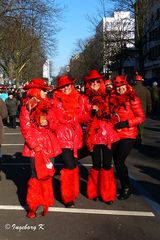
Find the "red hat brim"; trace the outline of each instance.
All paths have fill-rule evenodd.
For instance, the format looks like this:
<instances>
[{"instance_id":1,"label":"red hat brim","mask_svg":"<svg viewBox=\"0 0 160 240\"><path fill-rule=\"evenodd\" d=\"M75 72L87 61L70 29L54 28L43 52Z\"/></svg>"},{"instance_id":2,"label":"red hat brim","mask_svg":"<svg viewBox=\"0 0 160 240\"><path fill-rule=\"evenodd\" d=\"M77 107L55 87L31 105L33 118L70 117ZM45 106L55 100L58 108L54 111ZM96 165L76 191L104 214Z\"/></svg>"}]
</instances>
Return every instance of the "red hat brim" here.
<instances>
[{"instance_id":1,"label":"red hat brim","mask_svg":"<svg viewBox=\"0 0 160 240\"><path fill-rule=\"evenodd\" d=\"M104 78L105 74L101 75L99 73L97 70L93 69L94 70L90 70L87 76L84 77L84 80L86 83L92 80L100 79Z\"/></svg>"},{"instance_id":2,"label":"red hat brim","mask_svg":"<svg viewBox=\"0 0 160 240\"><path fill-rule=\"evenodd\" d=\"M68 85L73 85L76 80L75 78L71 80L69 79L65 79L65 81L63 81L56 86L55 90L62 88Z\"/></svg>"},{"instance_id":3,"label":"red hat brim","mask_svg":"<svg viewBox=\"0 0 160 240\"><path fill-rule=\"evenodd\" d=\"M97 77L99 76L95 77L86 77L88 76L84 77L84 81L87 82L91 80L101 79L104 78L105 75L100 75L102 76Z\"/></svg>"},{"instance_id":4,"label":"red hat brim","mask_svg":"<svg viewBox=\"0 0 160 240\"><path fill-rule=\"evenodd\" d=\"M48 86L44 86L37 84L28 84L23 87L24 90L28 90L32 88L37 88L45 91L50 90L52 90L52 88Z\"/></svg>"}]
</instances>

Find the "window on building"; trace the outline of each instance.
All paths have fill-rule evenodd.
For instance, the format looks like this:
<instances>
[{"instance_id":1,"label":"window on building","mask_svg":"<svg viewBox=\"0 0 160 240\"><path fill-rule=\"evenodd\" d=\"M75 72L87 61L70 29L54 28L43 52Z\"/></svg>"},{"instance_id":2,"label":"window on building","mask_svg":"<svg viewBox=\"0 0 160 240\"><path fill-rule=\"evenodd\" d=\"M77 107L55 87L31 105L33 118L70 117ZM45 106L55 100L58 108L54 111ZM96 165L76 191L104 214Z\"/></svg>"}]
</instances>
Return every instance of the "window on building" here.
<instances>
[{"instance_id":1,"label":"window on building","mask_svg":"<svg viewBox=\"0 0 160 240\"><path fill-rule=\"evenodd\" d=\"M153 23L154 19L154 14L152 12L151 17L151 25Z\"/></svg>"},{"instance_id":2,"label":"window on building","mask_svg":"<svg viewBox=\"0 0 160 240\"><path fill-rule=\"evenodd\" d=\"M158 21L160 18L160 8L158 8L156 13L156 17Z\"/></svg>"}]
</instances>

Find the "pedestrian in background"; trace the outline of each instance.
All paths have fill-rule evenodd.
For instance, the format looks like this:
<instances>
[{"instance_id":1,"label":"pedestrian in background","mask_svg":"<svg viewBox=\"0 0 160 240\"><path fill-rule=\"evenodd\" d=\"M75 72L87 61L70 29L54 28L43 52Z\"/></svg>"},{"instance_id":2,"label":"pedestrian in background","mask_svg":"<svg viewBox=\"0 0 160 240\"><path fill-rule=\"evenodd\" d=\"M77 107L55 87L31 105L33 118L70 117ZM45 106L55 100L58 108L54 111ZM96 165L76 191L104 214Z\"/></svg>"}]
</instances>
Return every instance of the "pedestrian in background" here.
<instances>
[{"instance_id":1,"label":"pedestrian in background","mask_svg":"<svg viewBox=\"0 0 160 240\"><path fill-rule=\"evenodd\" d=\"M16 128L16 119L18 107L18 102L16 98L15 99L14 94L13 92L9 92L8 94L8 98L5 101L7 107L9 120L9 124L11 128Z\"/></svg>"},{"instance_id":2,"label":"pedestrian in background","mask_svg":"<svg viewBox=\"0 0 160 240\"><path fill-rule=\"evenodd\" d=\"M50 126L55 132L60 145L62 150L61 158L64 164L64 165L60 172L60 186L61 196L64 203L66 207L75 207L75 200L77 199L79 192L79 178L78 157L78 150L82 149L83 143L83 135L82 128L80 124L82 124L90 120L90 117L86 109L88 104L87 99L84 95L82 95L75 89L74 85L74 81L73 81L66 75L57 77L57 85L54 93L53 100L53 109L57 109L57 124L55 127L55 120L50 121Z\"/></svg>"},{"instance_id":3,"label":"pedestrian in background","mask_svg":"<svg viewBox=\"0 0 160 240\"><path fill-rule=\"evenodd\" d=\"M109 120L110 119L110 115L106 93L105 85L103 79L103 75L101 75L95 70L91 70L85 78L84 78L86 93L90 103L92 112L92 118L89 124L87 125L85 139L86 137L86 144L91 154L92 160L92 166L89 173L87 188L87 195L89 199L97 200L99 197L104 202L108 204L112 204L116 197L116 184L114 175L114 171L112 163L112 152L116 145L119 138L117 133L114 129L112 125Z\"/></svg>"},{"instance_id":4,"label":"pedestrian in background","mask_svg":"<svg viewBox=\"0 0 160 240\"><path fill-rule=\"evenodd\" d=\"M158 86L158 84L155 80L152 84L151 90L152 106L152 117L155 118L159 117L160 111L160 90Z\"/></svg>"},{"instance_id":5,"label":"pedestrian in background","mask_svg":"<svg viewBox=\"0 0 160 240\"><path fill-rule=\"evenodd\" d=\"M144 80L142 76L138 75L136 75L135 78L135 85L133 87L138 97L140 98L143 110L145 114L145 118L146 117L150 116L152 109L152 101L150 92L148 88L143 85ZM139 125L138 128L139 129L138 134L136 141L136 143L138 146L142 143L144 127L144 123L143 123Z\"/></svg>"},{"instance_id":6,"label":"pedestrian in background","mask_svg":"<svg viewBox=\"0 0 160 240\"><path fill-rule=\"evenodd\" d=\"M61 153L61 149L59 145L56 137L54 133L50 130L49 125L49 111L51 107L51 103L47 96L47 92L50 88L43 79L32 79L24 88L27 92L21 108L20 117L20 128L25 141L22 155L30 158L31 166L31 176L28 182L27 195L26 200L28 208L27 218L35 218L40 208L44 208L41 213L44 217L48 211L48 207L54 205L54 195L52 182L52 178L54 174L54 168L52 163L50 159L57 156Z\"/></svg>"},{"instance_id":7,"label":"pedestrian in background","mask_svg":"<svg viewBox=\"0 0 160 240\"><path fill-rule=\"evenodd\" d=\"M117 123L115 123L115 129L116 129L120 139L113 154L114 163L121 186L121 190L120 192L119 199L122 200L129 198L130 194L132 193L128 173L128 169L125 163L128 156L133 147L138 134L138 125L144 122L144 112L142 108L141 101L132 88L128 83L125 76L117 76L114 81L114 92L110 99L110 110L113 114L117 116Z\"/></svg>"},{"instance_id":8,"label":"pedestrian in background","mask_svg":"<svg viewBox=\"0 0 160 240\"><path fill-rule=\"evenodd\" d=\"M20 111L22 104L23 97L22 96L22 89L15 89L14 95L17 100L17 106L18 104L17 111L17 118L19 118Z\"/></svg>"},{"instance_id":9,"label":"pedestrian in background","mask_svg":"<svg viewBox=\"0 0 160 240\"><path fill-rule=\"evenodd\" d=\"M7 108L5 103L0 97L0 181L1 179L1 169L2 159L1 146L3 138L3 127L4 129L3 123L3 119L6 119L8 114L7 112Z\"/></svg>"}]
</instances>

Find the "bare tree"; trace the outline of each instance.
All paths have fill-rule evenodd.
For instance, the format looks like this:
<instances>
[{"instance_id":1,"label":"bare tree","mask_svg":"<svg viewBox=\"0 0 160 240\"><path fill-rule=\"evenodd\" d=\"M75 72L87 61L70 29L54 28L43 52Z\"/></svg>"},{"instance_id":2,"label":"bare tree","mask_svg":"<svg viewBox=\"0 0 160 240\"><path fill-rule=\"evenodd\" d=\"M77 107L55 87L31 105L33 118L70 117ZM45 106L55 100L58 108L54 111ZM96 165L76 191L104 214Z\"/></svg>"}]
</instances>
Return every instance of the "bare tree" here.
<instances>
[{"instance_id":1,"label":"bare tree","mask_svg":"<svg viewBox=\"0 0 160 240\"><path fill-rule=\"evenodd\" d=\"M43 0L12 0L8 1L4 0L0 2L0 65L1 67L8 77L14 78L18 84L20 80L25 79L29 76L30 71L30 76L35 75L38 73L42 75L42 71L38 71L31 66L34 62L34 66L42 69L43 64L48 53L55 52L57 42L55 38L57 31L57 22L61 9L56 5L54 0L49 1Z\"/></svg>"},{"instance_id":2,"label":"bare tree","mask_svg":"<svg viewBox=\"0 0 160 240\"><path fill-rule=\"evenodd\" d=\"M82 81L81 80L85 74L86 75L90 69L97 69L99 72L101 69L101 63L100 52L101 50L98 38L94 37L91 37L91 38L83 40L78 40L76 44L76 48L72 57L70 61L71 75L77 77L78 81Z\"/></svg>"}]
</instances>

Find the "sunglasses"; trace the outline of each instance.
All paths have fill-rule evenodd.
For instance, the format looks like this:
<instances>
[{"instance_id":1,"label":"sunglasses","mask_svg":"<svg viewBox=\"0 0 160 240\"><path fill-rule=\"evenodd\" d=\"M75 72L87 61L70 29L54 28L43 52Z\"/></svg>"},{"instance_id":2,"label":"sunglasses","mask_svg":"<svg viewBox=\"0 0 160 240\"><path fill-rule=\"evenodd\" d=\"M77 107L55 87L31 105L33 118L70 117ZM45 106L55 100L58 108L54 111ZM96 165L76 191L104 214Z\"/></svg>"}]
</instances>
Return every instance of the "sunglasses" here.
<instances>
[{"instance_id":1,"label":"sunglasses","mask_svg":"<svg viewBox=\"0 0 160 240\"><path fill-rule=\"evenodd\" d=\"M99 83L100 83L100 80L98 79L93 79L88 82L92 83L96 83L94 82Z\"/></svg>"}]
</instances>

